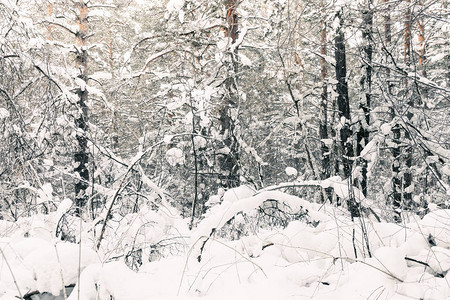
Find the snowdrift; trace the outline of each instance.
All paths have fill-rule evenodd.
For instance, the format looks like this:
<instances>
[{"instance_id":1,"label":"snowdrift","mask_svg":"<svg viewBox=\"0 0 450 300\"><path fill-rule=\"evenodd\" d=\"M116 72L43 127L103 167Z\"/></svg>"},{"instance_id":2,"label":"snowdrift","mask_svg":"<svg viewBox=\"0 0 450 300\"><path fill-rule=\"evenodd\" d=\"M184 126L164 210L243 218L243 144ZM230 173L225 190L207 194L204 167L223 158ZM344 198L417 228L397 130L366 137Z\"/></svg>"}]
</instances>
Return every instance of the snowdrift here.
<instances>
[{"instance_id":1,"label":"snowdrift","mask_svg":"<svg viewBox=\"0 0 450 300\"><path fill-rule=\"evenodd\" d=\"M250 297L264 299L449 299L450 292L450 210L436 210L407 224L380 223L367 217L351 221L343 209L312 203L280 191L254 191L246 186L225 192L218 204L214 205L194 231L188 231L186 221L178 218L168 222L177 230L167 231L168 221L152 211L142 212L135 216L131 215L120 227L124 240L136 233L141 223L153 220L153 234L148 233L152 243L178 234L184 247L182 252L168 254L157 259L146 256L137 272L127 267L122 256L114 255L108 247L116 244L106 236L105 246L94 252L94 242L85 231L81 244L58 241L54 235L58 213L23 218L16 222L0 221L1 240L0 299L15 299L32 291L48 292L58 296L63 286L77 284L68 299L172 299L246 299ZM288 205L291 209L307 212L308 219L292 220L286 228L265 227L234 240L221 237L219 232L240 215L256 215L257 210L269 200Z\"/></svg>"}]
</instances>

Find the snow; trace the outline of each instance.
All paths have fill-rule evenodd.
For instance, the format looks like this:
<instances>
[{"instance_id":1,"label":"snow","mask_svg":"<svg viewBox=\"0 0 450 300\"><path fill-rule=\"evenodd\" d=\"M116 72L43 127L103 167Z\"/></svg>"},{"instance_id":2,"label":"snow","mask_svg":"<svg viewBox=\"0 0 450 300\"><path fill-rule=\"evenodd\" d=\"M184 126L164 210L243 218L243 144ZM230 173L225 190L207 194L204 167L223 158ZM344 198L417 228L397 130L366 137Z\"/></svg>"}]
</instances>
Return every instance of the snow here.
<instances>
[{"instance_id":1,"label":"snow","mask_svg":"<svg viewBox=\"0 0 450 300\"><path fill-rule=\"evenodd\" d=\"M370 160L372 156L372 154L378 150L377 144L377 140L376 139L372 139L363 149L360 154L360 158L361 157L367 160Z\"/></svg>"},{"instance_id":2,"label":"snow","mask_svg":"<svg viewBox=\"0 0 450 300\"><path fill-rule=\"evenodd\" d=\"M87 84L86 83L83 79L77 77L76 79L75 77L75 83L80 87L78 88L82 91L85 91L86 89Z\"/></svg>"},{"instance_id":3,"label":"snow","mask_svg":"<svg viewBox=\"0 0 450 300\"><path fill-rule=\"evenodd\" d=\"M321 142L325 144L327 146L331 146L333 143L334 142L333 139L321 139Z\"/></svg>"},{"instance_id":4,"label":"snow","mask_svg":"<svg viewBox=\"0 0 450 300\"><path fill-rule=\"evenodd\" d=\"M335 64L336 66L336 61L334 57L330 56L322 56L328 64L330 64L334 66Z\"/></svg>"},{"instance_id":5,"label":"snow","mask_svg":"<svg viewBox=\"0 0 450 300\"><path fill-rule=\"evenodd\" d=\"M245 55L241 53L238 53L239 58L241 63L242 63L243 66L247 66L251 67L252 66L252 62L251 59L250 59Z\"/></svg>"},{"instance_id":6,"label":"snow","mask_svg":"<svg viewBox=\"0 0 450 300\"><path fill-rule=\"evenodd\" d=\"M441 171L444 175L449 176L450 176L450 164L445 164L441 169Z\"/></svg>"},{"instance_id":7,"label":"snow","mask_svg":"<svg viewBox=\"0 0 450 300\"><path fill-rule=\"evenodd\" d=\"M382 124L380 128L381 132L385 135L387 135L391 132L392 126L392 124L388 123L384 123L386 124Z\"/></svg>"},{"instance_id":8,"label":"snow","mask_svg":"<svg viewBox=\"0 0 450 300\"><path fill-rule=\"evenodd\" d=\"M437 210L428 214L422 219L420 223L422 232L425 237L430 235L435 238L436 245L446 248L450 248L450 210Z\"/></svg>"},{"instance_id":9,"label":"snow","mask_svg":"<svg viewBox=\"0 0 450 300\"><path fill-rule=\"evenodd\" d=\"M48 291L57 296L62 288L62 282L66 285L76 283L77 277L79 250L79 246L75 244L65 243L59 243L55 245L48 244L33 251L24 258L24 264L31 270L36 281L36 288L41 291ZM81 254L81 269L90 264L98 262L98 257L92 249L86 247L82 247ZM62 273L63 280L61 277Z\"/></svg>"},{"instance_id":10,"label":"snow","mask_svg":"<svg viewBox=\"0 0 450 300\"><path fill-rule=\"evenodd\" d=\"M357 56L370 41L364 41L361 15L362 1L328 2L323 17L319 7L283 0L254 2L238 1L232 9L223 1L196 1L176 0L154 1L81 1L89 6L89 45L73 46L71 33L83 29L69 13L78 13L59 5L51 13L53 1L5 0L0 7L4 19L0 41L5 69L1 89L7 101L0 105L0 122L4 128L0 198L0 299L28 299L23 294L36 291L59 295L66 285L77 284L69 299L450 299L450 221L449 198L450 154L444 102L449 91L442 69L448 51L447 34L432 34L427 41L427 78L406 65L401 54L402 42L389 45L391 74L376 72L385 61L383 52L373 57L373 102L369 125L364 122L364 112L355 100L366 100L361 66L371 62ZM329 68L329 129L350 125L355 133L359 124L369 130L371 140L353 160L352 179L362 178L360 159L368 160L369 199L348 179L337 176L325 179L313 175L322 169L318 145L332 146L339 138L317 140L318 104L317 28L309 21L323 18L330 32L340 27L338 18L333 18L335 8L345 12L344 28L349 55L348 80L354 116L337 120L332 104L336 97L333 48L323 58ZM420 207L421 216L402 208L402 223L389 223L392 214L392 177L401 173L392 175L392 147L414 150L414 184L402 184L402 190L416 192L413 199L418 204L428 203L427 209ZM81 175L74 171L79 150L89 150L89 197L85 212L76 217L73 189ZM233 133L238 150L240 187L223 189L220 153L231 153L222 140ZM414 13L419 21L425 16L426 32L449 32L449 26L432 15L442 7L431 0L430 6L419 5ZM409 107L407 90L395 68L404 70L424 104ZM79 90L88 91L89 131L76 129L81 112ZM81 79L72 52L88 51L91 68L88 79ZM226 34L233 8L238 16L239 33L235 42ZM301 115L291 117L293 104L284 84L292 82L294 98L300 99ZM341 199L341 205L317 202L326 187ZM361 205L362 217L350 218L346 200L355 198ZM393 28L401 39L403 7L393 17ZM411 148L392 140L393 127L402 126L401 141L414 142ZM228 109L233 126L225 130L218 117ZM301 69L291 64L289 55L298 51L304 63ZM311 145L311 156L291 146L300 141ZM309 159L312 166L290 165L294 159ZM113 47L105 52L109 30L114 34ZM234 57L240 63L238 75L230 69ZM288 29L301 25L302 31L291 36ZM335 153L332 163L339 167L341 153ZM417 29L410 49L419 50L417 40ZM230 79L239 75L238 83L228 90ZM120 112L117 119L111 121L111 112ZM287 68L279 68L284 56ZM111 145L118 155L101 144Z\"/></svg>"},{"instance_id":11,"label":"snow","mask_svg":"<svg viewBox=\"0 0 450 300\"><path fill-rule=\"evenodd\" d=\"M288 176L297 177L298 173L298 172L295 168L289 167L288 166L285 170L285 172Z\"/></svg>"},{"instance_id":12,"label":"snow","mask_svg":"<svg viewBox=\"0 0 450 300\"><path fill-rule=\"evenodd\" d=\"M253 196L255 194L255 190L249 186L243 185L240 186L226 191L223 196L223 201L226 202L233 203L231 202L236 202L243 199Z\"/></svg>"},{"instance_id":13,"label":"snow","mask_svg":"<svg viewBox=\"0 0 450 300\"><path fill-rule=\"evenodd\" d=\"M369 206L373 203L365 198L363 194L358 188L354 186L349 184L348 180L343 180L338 176L334 176L320 182L320 185L324 188L332 187L334 192L339 198L344 199L349 199L352 195L356 201L365 204L365 206Z\"/></svg>"},{"instance_id":14,"label":"snow","mask_svg":"<svg viewBox=\"0 0 450 300\"><path fill-rule=\"evenodd\" d=\"M128 214L121 219L110 221L101 251L93 251L92 226L83 223L82 245L56 240L54 233L59 219L73 205L70 199L63 200L54 213L21 218L15 222L0 220L0 248L2 252L0 262L4 267L0 269L0 299L14 299L18 294L15 279L22 294L29 291L49 292L58 296L63 286L79 282L68 299L133 299L245 299L249 297L264 299L371 299L378 297L385 299L448 299L450 295L450 217L450 210L436 209L422 218L412 218L410 223L398 224L375 222L368 218L352 220L341 208L314 203L280 191L256 190L252 186L243 185L226 191L222 189L207 202L210 207L202 221L191 232L187 228L187 221L176 214L176 210L163 208L158 211L143 207L138 213ZM232 241L217 234L232 219L244 221L243 214L251 218L268 199L289 205L294 211L302 208L309 216L308 222L302 219L291 221L287 227L263 227L251 231ZM122 255L129 244L141 249L177 238L180 249L157 258L142 254L142 264L138 271L131 270L125 263ZM163 191L140 170L146 185L167 205ZM324 181L324 185L345 185L345 181L335 178ZM6 261L12 266L10 271L5 265Z\"/></svg>"},{"instance_id":15,"label":"snow","mask_svg":"<svg viewBox=\"0 0 450 300\"><path fill-rule=\"evenodd\" d=\"M289 117L283 120L283 123L295 125L301 122L300 118L296 116L291 116L293 117Z\"/></svg>"},{"instance_id":16,"label":"snow","mask_svg":"<svg viewBox=\"0 0 450 300\"><path fill-rule=\"evenodd\" d=\"M66 198L67 199L62 200L58 206L57 210L55 214L56 215L55 219L59 220L63 215L64 214L69 210L73 203L71 200Z\"/></svg>"},{"instance_id":17,"label":"snow","mask_svg":"<svg viewBox=\"0 0 450 300\"><path fill-rule=\"evenodd\" d=\"M194 139L194 145L196 150L201 149L206 147L207 143L206 139L204 137L200 136L195 136Z\"/></svg>"},{"instance_id":18,"label":"snow","mask_svg":"<svg viewBox=\"0 0 450 300\"><path fill-rule=\"evenodd\" d=\"M167 5L166 8L169 13L177 12L178 14L178 18L180 22L180 23L184 23L184 18L185 14L183 10L182 9L184 5L185 1L183 0L170 0Z\"/></svg>"},{"instance_id":19,"label":"snow","mask_svg":"<svg viewBox=\"0 0 450 300\"><path fill-rule=\"evenodd\" d=\"M81 264L78 265L78 261L80 246L76 244L65 243L61 242L55 243L48 240L30 237L12 240L8 243L2 239L1 248L8 262L13 268L14 278L18 279L19 287L21 291L35 290L46 291L58 295L63 285L75 284L77 280L78 267L82 270L88 265L99 261L96 253L88 247L81 246ZM13 276L7 268L2 268L0 275L0 290L10 289L14 290ZM2 256L1 263L5 264L5 258Z\"/></svg>"},{"instance_id":20,"label":"snow","mask_svg":"<svg viewBox=\"0 0 450 300\"><path fill-rule=\"evenodd\" d=\"M174 136L172 135L165 135L163 139L163 140L165 144L170 144Z\"/></svg>"},{"instance_id":21,"label":"snow","mask_svg":"<svg viewBox=\"0 0 450 300\"><path fill-rule=\"evenodd\" d=\"M174 147L174 148L169 149L166 153L165 157L167 161L172 167L183 163L184 161L184 155L182 150L178 148Z\"/></svg>"},{"instance_id":22,"label":"snow","mask_svg":"<svg viewBox=\"0 0 450 300\"><path fill-rule=\"evenodd\" d=\"M0 108L0 119L5 119L9 117L9 115L10 115L8 110L4 108Z\"/></svg>"},{"instance_id":23,"label":"snow","mask_svg":"<svg viewBox=\"0 0 450 300\"><path fill-rule=\"evenodd\" d=\"M169 12L177 11L177 12L181 10L184 5L185 1L183 0L170 0L167 5L166 7Z\"/></svg>"},{"instance_id":24,"label":"snow","mask_svg":"<svg viewBox=\"0 0 450 300\"><path fill-rule=\"evenodd\" d=\"M52 201L52 197L53 189L50 183L44 183L41 188L37 190L38 197L36 202L39 204L39 203L48 202Z\"/></svg>"},{"instance_id":25,"label":"snow","mask_svg":"<svg viewBox=\"0 0 450 300\"><path fill-rule=\"evenodd\" d=\"M400 249L396 248L388 247L381 247L374 252L374 258L368 260L373 267L388 273L388 275L392 276L403 281L407 271L407 267L406 262L404 259L405 256Z\"/></svg>"}]
</instances>

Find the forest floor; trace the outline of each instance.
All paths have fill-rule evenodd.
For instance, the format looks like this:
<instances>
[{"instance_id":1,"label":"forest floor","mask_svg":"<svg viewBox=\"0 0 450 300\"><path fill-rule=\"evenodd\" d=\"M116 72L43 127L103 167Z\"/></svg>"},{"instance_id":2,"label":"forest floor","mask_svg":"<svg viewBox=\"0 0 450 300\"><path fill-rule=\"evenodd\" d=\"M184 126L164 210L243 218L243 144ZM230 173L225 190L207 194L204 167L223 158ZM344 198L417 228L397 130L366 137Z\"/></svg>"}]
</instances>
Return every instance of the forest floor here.
<instances>
[{"instance_id":1,"label":"forest floor","mask_svg":"<svg viewBox=\"0 0 450 300\"><path fill-rule=\"evenodd\" d=\"M315 204L281 192L264 192L249 196L249 190L237 188L232 198L229 193L224 195L222 203L214 205L196 228L190 231L187 220L159 211L148 210L122 217L118 223L111 219L99 251L95 249L98 242L94 234L96 226L73 217L71 223L78 232L77 243L62 242L55 234L69 203L62 203L56 212L48 214L37 214L30 217L21 217L16 222L0 221L1 268L0 273L0 300L15 299L35 291L59 294L63 286L76 285L68 299L131 299L369 299L450 299L450 210L434 210L423 218L411 217L409 223L397 224L377 221L369 217L351 221L343 209ZM286 228L276 226L256 227L256 209L268 199L296 205L308 211L308 218L291 221ZM248 229L245 235L231 237L231 231L240 227ZM55 299L35 296L31 299Z\"/></svg>"}]
</instances>

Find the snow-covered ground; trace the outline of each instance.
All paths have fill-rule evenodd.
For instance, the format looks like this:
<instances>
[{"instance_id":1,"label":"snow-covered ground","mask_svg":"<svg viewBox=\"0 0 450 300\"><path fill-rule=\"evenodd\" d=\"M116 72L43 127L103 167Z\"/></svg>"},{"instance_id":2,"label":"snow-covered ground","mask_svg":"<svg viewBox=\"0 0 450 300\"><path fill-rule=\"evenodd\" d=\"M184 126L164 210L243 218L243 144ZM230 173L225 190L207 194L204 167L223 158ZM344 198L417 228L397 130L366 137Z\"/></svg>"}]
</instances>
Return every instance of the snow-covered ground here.
<instances>
[{"instance_id":1,"label":"snow-covered ground","mask_svg":"<svg viewBox=\"0 0 450 300\"><path fill-rule=\"evenodd\" d=\"M100 248L96 250L95 226L74 220L81 235L81 244L64 242L55 237L56 228L67 203L61 205L59 210L51 214L20 218L17 222L0 221L1 240L0 300L15 299L33 291L48 292L58 295L64 285L77 284L68 299L131 299L365 299L450 299L450 210L435 210L422 219L414 218L407 224L380 223L369 217L352 222L341 209L315 204L278 191L262 191L258 193L247 187L241 187L223 194L221 204L216 203L193 231L188 230L187 221L166 213L149 210L127 216L119 223L111 222ZM244 222L241 212L245 212L247 216L256 216L256 209L268 199L287 204L292 208L308 210L309 222L302 220L291 221L286 228L260 228L235 240L221 238L215 233L235 215L234 222ZM137 245L156 244L169 239L176 241L177 249L156 258L142 251L142 264L137 272L130 269L124 262L124 249L132 243Z\"/></svg>"}]
</instances>

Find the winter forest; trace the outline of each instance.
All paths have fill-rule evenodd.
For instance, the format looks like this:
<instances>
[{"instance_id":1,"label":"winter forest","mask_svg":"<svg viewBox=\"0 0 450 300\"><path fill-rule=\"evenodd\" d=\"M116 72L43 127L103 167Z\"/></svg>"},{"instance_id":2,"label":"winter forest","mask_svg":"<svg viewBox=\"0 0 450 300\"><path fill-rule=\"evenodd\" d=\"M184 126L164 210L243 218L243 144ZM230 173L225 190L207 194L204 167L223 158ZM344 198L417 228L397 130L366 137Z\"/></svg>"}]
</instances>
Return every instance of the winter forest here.
<instances>
[{"instance_id":1,"label":"winter forest","mask_svg":"<svg viewBox=\"0 0 450 300\"><path fill-rule=\"evenodd\" d=\"M231 299L450 299L450 1L441 0L0 0L0 299L48 300Z\"/></svg>"}]
</instances>

